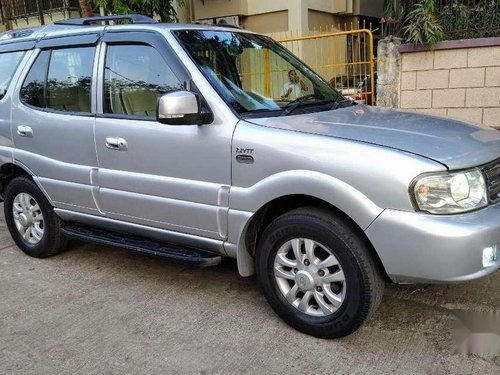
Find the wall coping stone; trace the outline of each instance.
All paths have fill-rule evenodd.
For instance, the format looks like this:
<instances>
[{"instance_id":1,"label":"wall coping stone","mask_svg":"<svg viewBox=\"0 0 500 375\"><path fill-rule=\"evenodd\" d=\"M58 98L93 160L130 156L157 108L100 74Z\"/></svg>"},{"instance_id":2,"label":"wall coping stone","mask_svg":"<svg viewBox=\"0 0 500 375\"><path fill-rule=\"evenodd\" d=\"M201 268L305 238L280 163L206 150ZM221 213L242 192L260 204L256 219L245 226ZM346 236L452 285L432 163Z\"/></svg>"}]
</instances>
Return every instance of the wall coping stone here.
<instances>
[{"instance_id":1,"label":"wall coping stone","mask_svg":"<svg viewBox=\"0 0 500 375\"><path fill-rule=\"evenodd\" d=\"M452 40L437 42L432 49L429 44L403 44L399 47L400 53L418 52L436 50L445 50L449 49L470 48L481 47L496 46L500 46L500 37L491 37L489 38L466 39L456 40Z\"/></svg>"}]
</instances>

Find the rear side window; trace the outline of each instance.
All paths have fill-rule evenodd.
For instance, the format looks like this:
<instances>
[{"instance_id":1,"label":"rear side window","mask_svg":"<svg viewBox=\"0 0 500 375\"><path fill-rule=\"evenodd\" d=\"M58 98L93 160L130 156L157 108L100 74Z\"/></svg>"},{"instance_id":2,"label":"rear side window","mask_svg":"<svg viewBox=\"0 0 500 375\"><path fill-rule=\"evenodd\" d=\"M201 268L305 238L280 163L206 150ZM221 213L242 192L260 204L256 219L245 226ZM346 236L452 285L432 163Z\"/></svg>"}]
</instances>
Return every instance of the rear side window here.
<instances>
[{"instance_id":1,"label":"rear side window","mask_svg":"<svg viewBox=\"0 0 500 375\"><path fill-rule=\"evenodd\" d=\"M76 47L78 48L57 49L50 51L42 51L31 68L21 90L21 99L27 104L40 108L47 108L61 111L74 112L90 112L91 104L91 80L95 47Z\"/></svg>"},{"instance_id":2,"label":"rear side window","mask_svg":"<svg viewBox=\"0 0 500 375\"><path fill-rule=\"evenodd\" d=\"M42 51L32 66L22 86L20 94L22 101L30 105L41 108L45 108L45 83L48 63L50 56L50 51Z\"/></svg>"},{"instance_id":3,"label":"rear side window","mask_svg":"<svg viewBox=\"0 0 500 375\"><path fill-rule=\"evenodd\" d=\"M0 99L3 98L6 92L12 78L20 61L24 55L25 51L18 51L14 52L0 53Z\"/></svg>"},{"instance_id":4,"label":"rear side window","mask_svg":"<svg viewBox=\"0 0 500 375\"><path fill-rule=\"evenodd\" d=\"M162 56L152 46L136 44L137 45L108 45L105 62L104 97L104 113L148 117L155 117L157 101L159 96L170 91L182 89L183 85L176 77Z\"/></svg>"}]
</instances>

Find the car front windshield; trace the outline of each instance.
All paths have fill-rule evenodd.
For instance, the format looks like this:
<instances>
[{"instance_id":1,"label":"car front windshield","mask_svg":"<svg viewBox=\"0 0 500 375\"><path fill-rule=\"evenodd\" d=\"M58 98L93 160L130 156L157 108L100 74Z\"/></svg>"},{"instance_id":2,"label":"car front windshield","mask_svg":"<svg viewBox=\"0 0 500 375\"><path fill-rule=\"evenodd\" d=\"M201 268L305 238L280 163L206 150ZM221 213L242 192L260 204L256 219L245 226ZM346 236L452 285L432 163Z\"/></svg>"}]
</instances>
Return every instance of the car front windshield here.
<instances>
[{"instance_id":1,"label":"car front windshield","mask_svg":"<svg viewBox=\"0 0 500 375\"><path fill-rule=\"evenodd\" d=\"M285 48L268 37L249 33L218 30L181 30L174 33L182 45L199 67L205 76L229 104L239 113L257 113L273 111L289 112L290 108L299 105L310 105L314 106L337 102L342 100L342 96L325 81Z\"/></svg>"}]
</instances>

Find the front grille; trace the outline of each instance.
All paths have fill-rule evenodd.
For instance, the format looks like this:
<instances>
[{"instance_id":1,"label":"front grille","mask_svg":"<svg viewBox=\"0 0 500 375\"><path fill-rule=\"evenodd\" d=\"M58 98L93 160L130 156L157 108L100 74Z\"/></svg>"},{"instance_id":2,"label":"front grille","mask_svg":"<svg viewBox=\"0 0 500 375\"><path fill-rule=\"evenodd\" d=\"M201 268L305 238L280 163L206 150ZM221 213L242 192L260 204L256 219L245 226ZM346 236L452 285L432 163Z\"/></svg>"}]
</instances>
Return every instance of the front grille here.
<instances>
[{"instance_id":1,"label":"front grille","mask_svg":"<svg viewBox=\"0 0 500 375\"><path fill-rule=\"evenodd\" d=\"M483 172L485 176L489 202L494 203L500 201L500 160L496 160L496 161L487 165L483 168Z\"/></svg>"}]
</instances>

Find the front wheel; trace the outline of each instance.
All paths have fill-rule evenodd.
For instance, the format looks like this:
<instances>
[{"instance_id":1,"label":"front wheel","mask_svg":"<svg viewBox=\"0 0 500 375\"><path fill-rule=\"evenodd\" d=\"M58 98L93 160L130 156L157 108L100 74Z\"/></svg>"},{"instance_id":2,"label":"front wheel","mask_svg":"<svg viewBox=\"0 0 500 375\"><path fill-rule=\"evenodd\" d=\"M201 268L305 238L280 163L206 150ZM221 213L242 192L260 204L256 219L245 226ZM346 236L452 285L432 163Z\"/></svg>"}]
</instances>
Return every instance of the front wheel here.
<instances>
[{"instance_id":1,"label":"front wheel","mask_svg":"<svg viewBox=\"0 0 500 375\"><path fill-rule=\"evenodd\" d=\"M16 244L22 251L31 256L39 258L45 258L56 254L64 250L67 245L67 240L60 231L61 221L55 214L50 204L32 179L26 176L20 176L12 180L7 186L4 193L4 211L6 223L9 231Z\"/></svg>"},{"instance_id":2,"label":"front wheel","mask_svg":"<svg viewBox=\"0 0 500 375\"><path fill-rule=\"evenodd\" d=\"M384 280L365 243L351 226L343 220L325 210L311 207L295 210L278 218L267 227L258 242L256 262L257 266L257 276L264 295L276 313L287 323L298 330L316 337L325 338L333 338L345 336L353 332L373 313L380 302L384 288Z\"/></svg>"}]
</instances>

